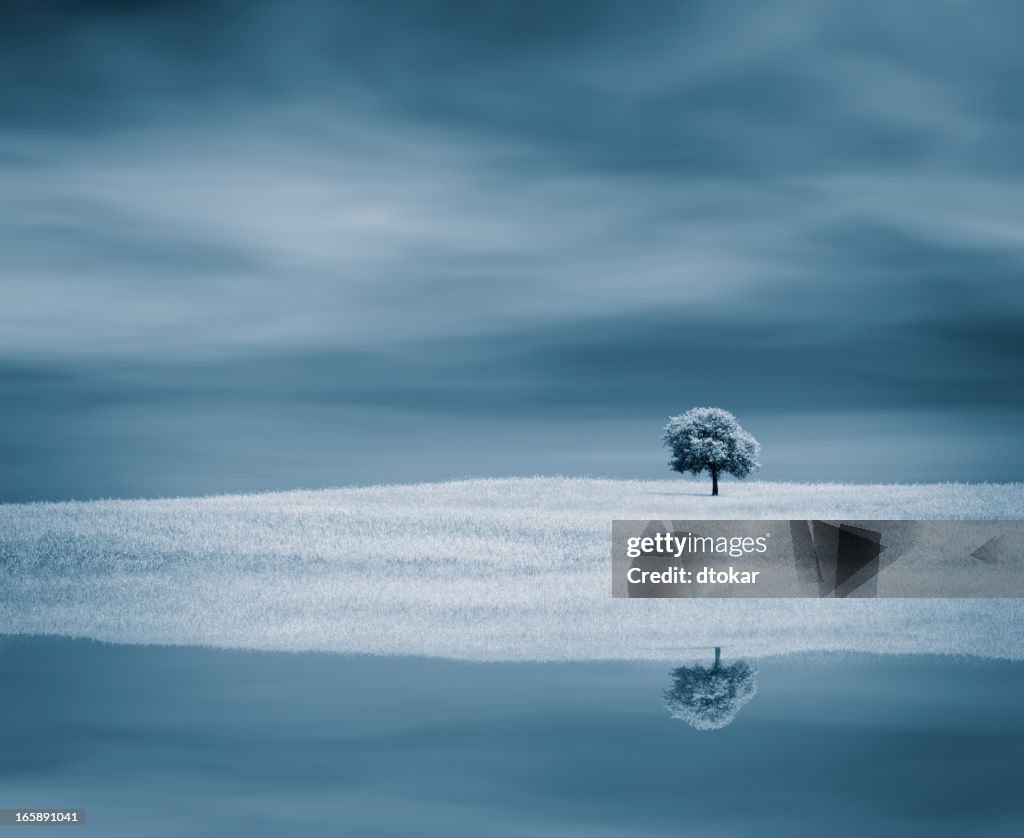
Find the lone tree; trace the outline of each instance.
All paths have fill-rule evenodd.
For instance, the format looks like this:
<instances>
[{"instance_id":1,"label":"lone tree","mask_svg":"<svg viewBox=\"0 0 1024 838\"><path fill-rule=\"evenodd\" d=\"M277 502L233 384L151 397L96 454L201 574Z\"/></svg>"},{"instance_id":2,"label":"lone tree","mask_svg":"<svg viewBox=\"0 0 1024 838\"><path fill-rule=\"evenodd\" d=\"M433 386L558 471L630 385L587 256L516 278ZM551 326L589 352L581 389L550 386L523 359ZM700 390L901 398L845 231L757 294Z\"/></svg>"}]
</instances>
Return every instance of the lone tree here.
<instances>
[{"instance_id":1,"label":"lone tree","mask_svg":"<svg viewBox=\"0 0 1024 838\"><path fill-rule=\"evenodd\" d=\"M718 478L720 473L728 473L738 478L744 478L759 467L760 446L754 437L743 429L731 413L720 408L698 407L671 418L664 429L664 444L672 449L671 468L677 472L699 474L707 470L712 476L712 495L718 496Z\"/></svg>"},{"instance_id":2,"label":"lone tree","mask_svg":"<svg viewBox=\"0 0 1024 838\"><path fill-rule=\"evenodd\" d=\"M720 647L715 647L715 664L710 668L699 666L677 668L671 673L675 683L664 695L665 706L672 717L684 721L699 730L712 730L724 727L734 720L738 712L757 692L756 673L746 662L740 661L728 666L721 665Z\"/></svg>"}]
</instances>

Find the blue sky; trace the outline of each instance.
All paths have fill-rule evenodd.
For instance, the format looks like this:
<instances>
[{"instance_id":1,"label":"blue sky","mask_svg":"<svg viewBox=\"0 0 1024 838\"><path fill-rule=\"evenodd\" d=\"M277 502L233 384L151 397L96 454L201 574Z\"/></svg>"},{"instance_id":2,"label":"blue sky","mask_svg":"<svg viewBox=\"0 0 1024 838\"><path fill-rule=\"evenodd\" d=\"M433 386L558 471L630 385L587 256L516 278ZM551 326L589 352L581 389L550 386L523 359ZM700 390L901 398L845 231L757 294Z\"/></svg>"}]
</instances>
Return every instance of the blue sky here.
<instances>
[{"instance_id":1,"label":"blue sky","mask_svg":"<svg viewBox=\"0 0 1024 838\"><path fill-rule=\"evenodd\" d=\"M617 3L25 3L5 3L0 66L0 499L156 495L533 473L668 476L659 432L667 416L704 403L729 407L762 443L765 479L1008 480L1022 478L1024 259L1024 106L1018 93L1024 8L1015 3L784 2L775 4Z\"/></svg>"}]
</instances>

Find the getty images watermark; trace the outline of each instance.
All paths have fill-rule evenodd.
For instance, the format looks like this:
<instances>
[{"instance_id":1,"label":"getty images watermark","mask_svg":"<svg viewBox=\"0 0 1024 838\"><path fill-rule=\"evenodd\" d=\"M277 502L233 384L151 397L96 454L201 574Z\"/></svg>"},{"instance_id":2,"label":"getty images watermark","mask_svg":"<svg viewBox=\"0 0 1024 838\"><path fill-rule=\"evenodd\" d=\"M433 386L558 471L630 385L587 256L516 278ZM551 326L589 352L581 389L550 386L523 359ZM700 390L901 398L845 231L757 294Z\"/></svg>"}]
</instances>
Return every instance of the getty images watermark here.
<instances>
[{"instance_id":1,"label":"getty images watermark","mask_svg":"<svg viewBox=\"0 0 1024 838\"><path fill-rule=\"evenodd\" d=\"M769 521L682 521L618 520L613 522L612 554L613 596L625 598L739 597L820 598L875 597L1024 597L1024 521L773 520Z\"/></svg>"}]
</instances>

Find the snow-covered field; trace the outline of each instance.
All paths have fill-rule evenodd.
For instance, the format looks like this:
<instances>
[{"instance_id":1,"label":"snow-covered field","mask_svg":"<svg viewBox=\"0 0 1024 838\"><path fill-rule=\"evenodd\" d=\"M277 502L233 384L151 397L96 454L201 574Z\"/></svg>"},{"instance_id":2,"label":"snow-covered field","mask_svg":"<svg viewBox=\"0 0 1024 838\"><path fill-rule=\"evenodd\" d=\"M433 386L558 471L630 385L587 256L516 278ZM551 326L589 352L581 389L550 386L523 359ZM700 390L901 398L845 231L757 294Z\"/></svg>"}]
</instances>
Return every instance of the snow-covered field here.
<instances>
[{"instance_id":1,"label":"snow-covered field","mask_svg":"<svg viewBox=\"0 0 1024 838\"><path fill-rule=\"evenodd\" d=\"M1024 659L1024 600L913 600L613 600L610 595L610 522L614 518L1020 519L1024 510L1024 484L879 485L724 483L721 497L711 498L705 482L531 478L183 499L0 505L0 633L61 634L127 643L196 644L247 648L445 656L468 659L679 659L691 657L696 647L727 646L731 658L813 650L962 653Z\"/></svg>"}]
</instances>

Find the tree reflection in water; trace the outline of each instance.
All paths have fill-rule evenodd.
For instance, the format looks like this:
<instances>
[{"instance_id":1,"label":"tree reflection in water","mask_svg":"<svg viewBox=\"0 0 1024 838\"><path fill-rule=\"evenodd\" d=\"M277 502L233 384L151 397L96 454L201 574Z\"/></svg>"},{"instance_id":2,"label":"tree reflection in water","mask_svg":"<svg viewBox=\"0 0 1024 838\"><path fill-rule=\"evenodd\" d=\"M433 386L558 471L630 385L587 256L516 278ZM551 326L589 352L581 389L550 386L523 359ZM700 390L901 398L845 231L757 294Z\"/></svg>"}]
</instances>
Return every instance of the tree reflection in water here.
<instances>
[{"instance_id":1,"label":"tree reflection in water","mask_svg":"<svg viewBox=\"0 0 1024 838\"><path fill-rule=\"evenodd\" d=\"M756 673L745 661L738 661L730 665L723 665L721 661L721 647L715 647L715 663L710 667L698 665L676 668L672 673L674 684L664 695L665 706L672 717L683 721L700 730L713 730L725 727L734 720L738 712L757 692Z\"/></svg>"}]
</instances>

